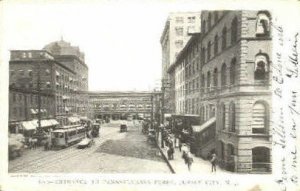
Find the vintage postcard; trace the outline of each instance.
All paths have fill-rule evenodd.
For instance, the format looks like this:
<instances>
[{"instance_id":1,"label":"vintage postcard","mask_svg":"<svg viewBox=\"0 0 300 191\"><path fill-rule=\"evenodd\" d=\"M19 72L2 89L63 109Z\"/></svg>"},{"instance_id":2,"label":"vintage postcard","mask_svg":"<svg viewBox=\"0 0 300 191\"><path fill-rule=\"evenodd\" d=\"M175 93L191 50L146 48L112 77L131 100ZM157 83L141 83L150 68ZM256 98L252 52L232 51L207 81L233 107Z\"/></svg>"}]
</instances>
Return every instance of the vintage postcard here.
<instances>
[{"instance_id":1,"label":"vintage postcard","mask_svg":"<svg viewBox=\"0 0 300 191\"><path fill-rule=\"evenodd\" d=\"M0 56L1 128L0 132L1 156L0 191L67 190L198 190L279 191L300 190L299 179L300 78L299 74L300 30L300 1L263 1L147 0L143 1L131 0L76 0L1 0L0 5Z\"/></svg>"}]
</instances>

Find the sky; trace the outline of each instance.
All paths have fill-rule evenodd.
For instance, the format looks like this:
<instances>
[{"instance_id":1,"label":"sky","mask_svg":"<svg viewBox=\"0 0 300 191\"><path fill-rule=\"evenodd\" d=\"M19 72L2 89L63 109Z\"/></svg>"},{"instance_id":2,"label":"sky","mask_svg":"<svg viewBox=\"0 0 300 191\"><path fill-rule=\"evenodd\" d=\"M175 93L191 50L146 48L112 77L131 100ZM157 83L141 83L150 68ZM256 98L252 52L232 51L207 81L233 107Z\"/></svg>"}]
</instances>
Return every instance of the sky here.
<instances>
[{"instance_id":1,"label":"sky","mask_svg":"<svg viewBox=\"0 0 300 191\"><path fill-rule=\"evenodd\" d=\"M257 4L237 3L233 1L169 0L72 0L9 0L2 3L0 7L0 26L2 30L0 37L1 44L0 49L4 50L4 57L0 56L0 60L7 64L9 60L9 50L20 49L41 49L47 44L51 42L60 40L62 38L74 46L78 46L85 55L85 61L89 68L89 90L93 91L98 90L106 91L117 90L145 90L149 91L160 87L161 75L161 53L160 38L169 13L179 11L200 11L203 9L256 9L260 6L265 8L268 1ZM278 9L283 8L279 4Z\"/></svg>"},{"instance_id":2,"label":"sky","mask_svg":"<svg viewBox=\"0 0 300 191\"><path fill-rule=\"evenodd\" d=\"M152 90L160 86L161 72L161 54L160 37L163 31L169 12L178 11L199 11L201 6L193 1L142 1L95 1L52 1L43 1L49 3L43 3L40 1L24 1L17 3L20 1L9 1L5 4L4 11L4 19L5 51L17 49L41 49L47 44L51 42L60 40L61 38L75 46L79 46L80 50L85 53L85 61L89 68L89 90Z\"/></svg>"}]
</instances>

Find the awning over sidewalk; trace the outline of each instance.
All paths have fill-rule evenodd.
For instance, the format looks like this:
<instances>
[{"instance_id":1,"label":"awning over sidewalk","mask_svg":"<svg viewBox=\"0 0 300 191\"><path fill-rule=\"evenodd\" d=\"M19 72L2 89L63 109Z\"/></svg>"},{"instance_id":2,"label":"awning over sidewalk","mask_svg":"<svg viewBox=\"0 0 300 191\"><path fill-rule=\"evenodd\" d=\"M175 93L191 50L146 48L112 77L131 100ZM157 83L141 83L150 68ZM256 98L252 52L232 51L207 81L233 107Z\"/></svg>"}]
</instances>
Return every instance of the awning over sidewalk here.
<instances>
[{"instance_id":1,"label":"awning over sidewalk","mask_svg":"<svg viewBox=\"0 0 300 191\"><path fill-rule=\"evenodd\" d=\"M199 127L198 125L192 126L193 131L196 132L200 132L202 131L213 124L215 121L216 123L216 117L213 117L201 125Z\"/></svg>"},{"instance_id":2,"label":"awning over sidewalk","mask_svg":"<svg viewBox=\"0 0 300 191\"><path fill-rule=\"evenodd\" d=\"M38 126L38 120L34 120L30 121L27 121L21 122L21 126L26 130L35 130ZM47 120L41 120L41 127L44 128L54 126L60 124L54 119L49 119Z\"/></svg>"},{"instance_id":3,"label":"awning over sidewalk","mask_svg":"<svg viewBox=\"0 0 300 191\"><path fill-rule=\"evenodd\" d=\"M31 122L33 121L23 121L25 122L21 122L21 125L24 129L29 131L30 130L35 130L36 128L36 126Z\"/></svg>"},{"instance_id":4,"label":"awning over sidewalk","mask_svg":"<svg viewBox=\"0 0 300 191\"><path fill-rule=\"evenodd\" d=\"M77 117L70 117L68 118L69 122L74 123L79 122L81 120Z\"/></svg>"}]
</instances>

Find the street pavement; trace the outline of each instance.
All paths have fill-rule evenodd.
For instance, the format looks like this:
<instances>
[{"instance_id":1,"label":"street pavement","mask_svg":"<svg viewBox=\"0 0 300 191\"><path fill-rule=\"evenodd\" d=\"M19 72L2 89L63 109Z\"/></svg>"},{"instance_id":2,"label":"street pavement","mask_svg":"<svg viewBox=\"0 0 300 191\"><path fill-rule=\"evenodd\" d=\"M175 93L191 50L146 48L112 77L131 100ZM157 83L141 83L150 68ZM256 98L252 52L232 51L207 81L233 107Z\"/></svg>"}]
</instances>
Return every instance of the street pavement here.
<instances>
[{"instance_id":1,"label":"street pavement","mask_svg":"<svg viewBox=\"0 0 300 191\"><path fill-rule=\"evenodd\" d=\"M113 173L171 173L168 167L160 154L158 148L147 143L147 138L141 132L141 124L132 122L128 122L128 132L119 133L120 121L112 121L111 123L102 125L99 138L95 138L95 143L91 148L79 149L74 145L64 149L45 151L41 146L35 150L26 150L21 157L9 161L9 166L8 171L11 173L15 172L32 173Z\"/></svg>"}]
</instances>

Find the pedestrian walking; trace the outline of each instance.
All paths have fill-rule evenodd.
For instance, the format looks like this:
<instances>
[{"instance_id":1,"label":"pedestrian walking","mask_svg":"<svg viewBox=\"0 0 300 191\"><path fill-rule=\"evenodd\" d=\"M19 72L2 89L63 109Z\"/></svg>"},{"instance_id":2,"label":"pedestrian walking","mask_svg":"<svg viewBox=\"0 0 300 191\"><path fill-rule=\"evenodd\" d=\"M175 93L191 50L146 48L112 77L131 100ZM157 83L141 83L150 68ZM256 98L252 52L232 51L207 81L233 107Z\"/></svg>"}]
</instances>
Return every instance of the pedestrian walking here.
<instances>
[{"instance_id":1,"label":"pedestrian walking","mask_svg":"<svg viewBox=\"0 0 300 191\"><path fill-rule=\"evenodd\" d=\"M186 144L184 144L186 143L182 144L181 151L182 149L183 154L186 154L188 152L188 148Z\"/></svg>"},{"instance_id":2,"label":"pedestrian walking","mask_svg":"<svg viewBox=\"0 0 300 191\"><path fill-rule=\"evenodd\" d=\"M186 157L186 161L188 168L189 171L191 171L191 166L193 162L193 158L191 153L189 152L187 152Z\"/></svg>"},{"instance_id":3,"label":"pedestrian walking","mask_svg":"<svg viewBox=\"0 0 300 191\"><path fill-rule=\"evenodd\" d=\"M210 161L212 165L212 172L216 172L216 167L217 157L215 153L214 154L213 152L212 157Z\"/></svg>"}]
</instances>

